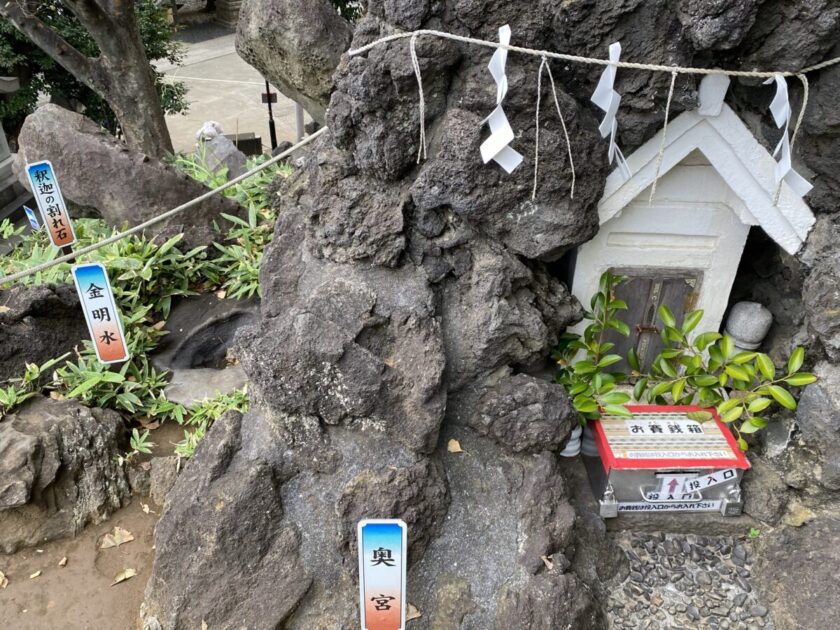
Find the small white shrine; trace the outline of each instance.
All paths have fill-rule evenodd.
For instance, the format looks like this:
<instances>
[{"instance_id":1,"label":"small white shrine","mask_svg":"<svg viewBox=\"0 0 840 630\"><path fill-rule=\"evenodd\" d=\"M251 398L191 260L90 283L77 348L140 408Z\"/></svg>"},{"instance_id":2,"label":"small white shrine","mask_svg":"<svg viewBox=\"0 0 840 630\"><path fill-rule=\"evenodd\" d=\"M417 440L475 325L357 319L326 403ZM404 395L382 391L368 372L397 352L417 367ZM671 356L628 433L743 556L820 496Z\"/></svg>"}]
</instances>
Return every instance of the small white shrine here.
<instances>
[{"instance_id":1,"label":"small white shrine","mask_svg":"<svg viewBox=\"0 0 840 630\"><path fill-rule=\"evenodd\" d=\"M701 86L701 108L681 114L668 124L654 199L650 202L650 188L654 180L663 132L659 133L626 159L632 176L627 180L617 168L609 177L599 207L600 229L595 238L578 248L571 290L587 308L603 271L612 270L631 276L619 293L631 307L622 318L632 327L629 343L635 346L639 335L657 332L656 308L666 302L680 321L683 313L700 307L705 312L697 330L719 330L750 227L759 225L781 248L792 254L799 250L815 220L807 204L784 182L776 203L775 161L738 116L722 101L726 86Z\"/></svg>"}]
</instances>

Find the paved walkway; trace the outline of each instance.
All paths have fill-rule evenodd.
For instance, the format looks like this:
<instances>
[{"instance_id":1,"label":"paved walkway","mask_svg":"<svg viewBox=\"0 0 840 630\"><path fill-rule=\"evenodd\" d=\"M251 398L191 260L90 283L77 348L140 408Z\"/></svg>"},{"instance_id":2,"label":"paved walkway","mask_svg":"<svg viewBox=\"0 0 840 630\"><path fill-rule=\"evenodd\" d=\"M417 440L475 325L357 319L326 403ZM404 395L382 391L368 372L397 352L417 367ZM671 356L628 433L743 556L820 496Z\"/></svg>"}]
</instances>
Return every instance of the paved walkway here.
<instances>
[{"instance_id":1,"label":"paved walkway","mask_svg":"<svg viewBox=\"0 0 840 630\"><path fill-rule=\"evenodd\" d=\"M261 101L261 95L265 90L264 80L260 73L239 57L235 50L235 32L215 25L198 25L188 27L177 37L187 46L183 66L175 67L170 64L158 64L158 69L174 79L184 82L188 88L189 111L184 115L166 116L175 151L189 152L194 149L196 132L205 121L212 120L221 124L226 134L252 132L261 137L264 149L270 150L267 108ZM296 140L295 111L294 102L278 92L278 101L273 107L278 142Z\"/></svg>"}]
</instances>

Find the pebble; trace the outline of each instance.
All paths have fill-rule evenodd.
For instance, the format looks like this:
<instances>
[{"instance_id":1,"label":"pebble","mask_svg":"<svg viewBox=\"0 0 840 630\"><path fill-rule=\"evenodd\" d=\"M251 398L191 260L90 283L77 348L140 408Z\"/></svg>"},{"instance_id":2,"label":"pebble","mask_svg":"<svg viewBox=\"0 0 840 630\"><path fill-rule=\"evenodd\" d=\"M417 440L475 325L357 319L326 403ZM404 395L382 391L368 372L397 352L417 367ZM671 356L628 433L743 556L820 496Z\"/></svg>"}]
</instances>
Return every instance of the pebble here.
<instances>
[{"instance_id":1,"label":"pebble","mask_svg":"<svg viewBox=\"0 0 840 630\"><path fill-rule=\"evenodd\" d=\"M625 582L618 577L607 586L611 594L606 610L610 628L632 628L656 630L688 630L695 627L710 630L773 629L766 601L756 597L750 584L752 553L749 545L730 536L723 537L667 534L639 534L618 534L617 541L622 548L631 570Z\"/></svg>"},{"instance_id":2,"label":"pebble","mask_svg":"<svg viewBox=\"0 0 840 630\"><path fill-rule=\"evenodd\" d=\"M750 614L754 617L764 617L768 614L768 610L765 606L759 605L755 605L750 608Z\"/></svg>"}]
</instances>

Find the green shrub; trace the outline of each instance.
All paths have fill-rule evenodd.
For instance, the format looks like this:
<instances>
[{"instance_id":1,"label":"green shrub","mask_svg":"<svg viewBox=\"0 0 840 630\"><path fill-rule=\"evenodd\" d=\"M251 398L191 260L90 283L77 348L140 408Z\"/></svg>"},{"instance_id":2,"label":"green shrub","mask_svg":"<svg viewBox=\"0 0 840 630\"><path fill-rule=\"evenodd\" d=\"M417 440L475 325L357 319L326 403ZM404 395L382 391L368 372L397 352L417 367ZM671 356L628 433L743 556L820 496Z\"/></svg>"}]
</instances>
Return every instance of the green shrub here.
<instances>
[{"instance_id":1,"label":"green shrub","mask_svg":"<svg viewBox=\"0 0 840 630\"><path fill-rule=\"evenodd\" d=\"M630 328L618 318L618 312L628 307L623 301L615 298L614 289L627 278L606 272L601 277L599 287L584 317L592 321L581 335L571 333L563 334L559 347L552 356L558 365L556 380L565 386L582 423L605 414L628 416L633 414L624 405L632 399L660 405L697 405L715 409L722 421L730 426L742 451L749 446L743 436L754 433L767 426L766 411L776 404L791 411L797 407L796 399L790 390L815 382L818 377L808 372L800 372L804 359L804 350L798 347L788 359L785 371L779 372L767 354L756 352L736 352L733 338L713 331L691 335L703 317L702 309L687 313L680 325L666 305L659 306L658 315L663 324L661 336L665 347L654 360L648 373L641 372L638 358L632 348L625 359L633 372L629 375L606 371L608 367L623 360L619 354L607 354L615 345L603 340L606 332L612 329L627 337ZM700 411L689 415L696 420L705 421L713 417L710 412ZM616 391L620 383L632 388L632 398L627 391Z\"/></svg>"}]
</instances>

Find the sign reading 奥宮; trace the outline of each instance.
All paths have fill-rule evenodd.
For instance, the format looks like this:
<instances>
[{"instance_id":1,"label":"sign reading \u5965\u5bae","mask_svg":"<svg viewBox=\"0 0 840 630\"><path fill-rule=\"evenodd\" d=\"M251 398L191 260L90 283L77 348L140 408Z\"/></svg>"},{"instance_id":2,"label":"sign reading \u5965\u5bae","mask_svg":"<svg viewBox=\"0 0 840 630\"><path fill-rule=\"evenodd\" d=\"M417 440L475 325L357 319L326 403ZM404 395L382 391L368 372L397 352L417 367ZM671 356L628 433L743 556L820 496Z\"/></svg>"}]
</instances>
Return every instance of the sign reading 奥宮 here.
<instances>
[{"instance_id":1,"label":"sign reading \u5965\u5bae","mask_svg":"<svg viewBox=\"0 0 840 630\"><path fill-rule=\"evenodd\" d=\"M98 263L76 265L71 270L98 360L103 363L116 363L126 361L129 356L119 312L116 307L105 268Z\"/></svg>"},{"instance_id":2,"label":"sign reading \u5965\u5bae","mask_svg":"<svg viewBox=\"0 0 840 630\"><path fill-rule=\"evenodd\" d=\"M362 630L405 630L406 602L407 525L399 519L371 519L360 521L358 525L358 543L360 594L360 614Z\"/></svg>"},{"instance_id":3,"label":"sign reading \u5965\u5bae","mask_svg":"<svg viewBox=\"0 0 840 630\"><path fill-rule=\"evenodd\" d=\"M76 242L76 238L66 205L56 178L54 170L50 161L47 160L27 165L26 169L30 184L48 234L53 245L60 248L72 245Z\"/></svg>"}]
</instances>

